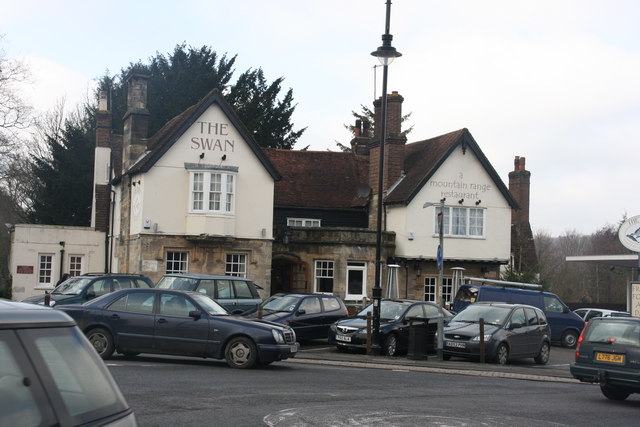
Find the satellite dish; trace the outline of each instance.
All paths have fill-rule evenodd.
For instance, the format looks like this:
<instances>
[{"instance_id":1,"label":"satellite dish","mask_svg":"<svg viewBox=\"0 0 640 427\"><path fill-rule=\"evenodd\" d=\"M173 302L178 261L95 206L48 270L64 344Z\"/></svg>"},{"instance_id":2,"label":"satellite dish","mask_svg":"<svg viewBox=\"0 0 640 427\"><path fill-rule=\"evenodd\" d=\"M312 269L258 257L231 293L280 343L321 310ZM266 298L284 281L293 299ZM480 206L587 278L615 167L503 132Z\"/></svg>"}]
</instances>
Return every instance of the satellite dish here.
<instances>
[{"instance_id":1,"label":"satellite dish","mask_svg":"<svg viewBox=\"0 0 640 427\"><path fill-rule=\"evenodd\" d=\"M365 183L361 183L357 185L357 193L358 197L367 198L371 193L371 189L369 185Z\"/></svg>"}]
</instances>

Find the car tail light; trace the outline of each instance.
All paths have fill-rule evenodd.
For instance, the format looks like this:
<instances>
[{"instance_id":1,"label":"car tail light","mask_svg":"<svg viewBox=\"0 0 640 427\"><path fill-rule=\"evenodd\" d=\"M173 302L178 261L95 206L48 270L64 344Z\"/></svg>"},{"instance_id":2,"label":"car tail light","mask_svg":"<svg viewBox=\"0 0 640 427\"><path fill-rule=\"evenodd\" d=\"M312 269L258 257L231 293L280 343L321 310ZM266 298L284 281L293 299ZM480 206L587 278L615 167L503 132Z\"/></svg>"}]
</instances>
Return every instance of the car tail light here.
<instances>
[{"instance_id":1,"label":"car tail light","mask_svg":"<svg viewBox=\"0 0 640 427\"><path fill-rule=\"evenodd\" d=\"M580 354L580 349L584 334L587 328L586 325L581 332L576 345L575 357L575 361L578 361Z\"/></svg>"}]
</instances>

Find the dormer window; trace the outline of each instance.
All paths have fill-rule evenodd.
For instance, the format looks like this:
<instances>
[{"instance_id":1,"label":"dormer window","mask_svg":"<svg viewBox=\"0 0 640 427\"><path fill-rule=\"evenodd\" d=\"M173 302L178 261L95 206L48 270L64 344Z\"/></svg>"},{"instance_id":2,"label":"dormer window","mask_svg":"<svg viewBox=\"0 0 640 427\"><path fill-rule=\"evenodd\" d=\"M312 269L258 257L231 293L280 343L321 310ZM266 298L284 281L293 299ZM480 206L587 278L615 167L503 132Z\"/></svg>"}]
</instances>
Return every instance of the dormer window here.
<instances>
[{"instance_id":1,"label":"dormer window","mask_svg":"<svg viewBox=\"0 0 640 427\"><path fill-rule=\"evenodd\" d=\"M318 219L298 218L287 218L287 226L306 227L320 227L322 222Z\"/></svg>"}]
</instances>

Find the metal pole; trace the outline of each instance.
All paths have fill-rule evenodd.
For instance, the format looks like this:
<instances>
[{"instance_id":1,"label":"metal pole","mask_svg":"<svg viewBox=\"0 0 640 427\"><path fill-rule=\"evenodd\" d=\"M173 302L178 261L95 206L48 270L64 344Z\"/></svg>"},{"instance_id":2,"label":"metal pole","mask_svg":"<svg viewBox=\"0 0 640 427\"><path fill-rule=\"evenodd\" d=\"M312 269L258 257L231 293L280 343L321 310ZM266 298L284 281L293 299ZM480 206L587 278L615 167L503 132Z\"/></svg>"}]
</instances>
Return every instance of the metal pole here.
<instances>
[{"instance_id":1,"label":"metal pole","mask_svg":"<svg viewBox=\"0 0 640 427\"><path fill-rule=\"evenodd\" d=\"M444 313L442 307L443 272L444 252L443 241L444 243L443 228L444 208L445 198L440 200L440 211L438 215L439 239L439 258L442 258L438 264L439 271L438 274L438 283L436 287L436 301L438 305L437 334L437 355L439 360L443 360L443 319Z\"/></svg>"}]
</instances>

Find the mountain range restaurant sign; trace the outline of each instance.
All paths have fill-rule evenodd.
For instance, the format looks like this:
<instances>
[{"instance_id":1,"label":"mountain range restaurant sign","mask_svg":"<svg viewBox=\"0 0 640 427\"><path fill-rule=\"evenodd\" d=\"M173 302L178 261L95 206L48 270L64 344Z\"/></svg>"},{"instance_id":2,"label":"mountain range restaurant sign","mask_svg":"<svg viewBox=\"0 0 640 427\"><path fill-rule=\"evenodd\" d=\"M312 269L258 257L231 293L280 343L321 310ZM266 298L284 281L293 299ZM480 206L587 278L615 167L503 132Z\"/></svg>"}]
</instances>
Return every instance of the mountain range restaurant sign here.
<instances>
[{"instance_id":1,"label":"mountain range restaurant sign","mask_svg":"<svg viewBox=\"0 0 640 427\"><path fill-rule=\"evenodd\" d=\"M638 215L627 219L620 227L618 235L619 239L623 246L635 252L640 253L640 215Z\"/></svg>"}]
</instances>

